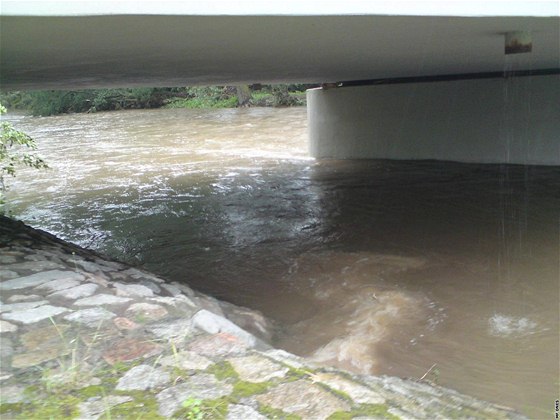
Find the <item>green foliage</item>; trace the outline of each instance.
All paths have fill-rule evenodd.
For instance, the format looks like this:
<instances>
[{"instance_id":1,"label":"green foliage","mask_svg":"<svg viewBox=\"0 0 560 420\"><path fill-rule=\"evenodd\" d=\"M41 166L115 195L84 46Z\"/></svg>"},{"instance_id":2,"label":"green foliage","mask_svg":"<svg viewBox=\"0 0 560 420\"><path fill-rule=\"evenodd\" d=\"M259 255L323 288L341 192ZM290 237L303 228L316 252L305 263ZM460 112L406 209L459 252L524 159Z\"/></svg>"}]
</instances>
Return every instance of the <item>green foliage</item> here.
<instances>
[{"instance_id":1,"label":"green foliage","mask_svg":"<svg viewBox=\"0 0 560 420\"><path fill-rule=\"evenodd\" d=\"M0 100L12 109L26 109L36 116L47 116L65 113L90 112L130 109L156 108L164 106L168 108L234 108L238 106L292 106L305 105L305 95L304 91L313 85L294 84L276 85L258 85L193 87L157 88L134 88L96 89L69 91L56 91L8 92L0 94ZM238 95L241 91L243 104L239 104Z\"/></svg>"},{"instance_id":2,"label":"green foliage","mask_svg":"<svg viewBox=\"0 0 560 420\"><path fill-rule=\"evenodd\" d=\"M169 100L166 106L168 108L231 108L237 106L238 99L234 88L222 86L212 86L210 87L188 87L173 99Z\"/></svg>"},{"instance_id":3,"label":"green foliage","mask_svg":"<svg viewBox=\"0 0 560 420\"><path fill-rule=\"evenodd\" d=\"M38 92L30 93L32 99L30 108L34 116L46 116L70 112L84 112L90 109L91 95L86 91L40 91Z\"/></svg>"},{"instance_id":4,"label":"green foliage","mask_svg":"<svg viewBox=\"0 0 560 420\"><path fill-rule=\"evenodd\" d=\"M296 97L290 94L288 85L280 85L272 87L272 92L274 99L274 107L283 107L301 105L300 100Z\"/></svg>"},{"instance_id":5,"label":"green foliage","mask_svg":"<svg viewBox=\"0 0 560 420\"><path fill-rule=\"evenodd\" d=\"M212 400L203 400L191 397L182 403L182 409L175 413L174 418L192 420L196 420L213 419L211 420L225 419L227 414L228 401L223 398Z\"/></svg>"},{"instance_id":6,"label":"green foliage","mask_svg":"<svg viewBox=\"0 0 560 420\"><path fill-rule=\"evenodd\" d=\"M202 400L193 398L191 397L186 400L182 403L182 407L186 409L184 415L186 419L191 420L202 420L204 415L202 409L201 404L202 406Z\"/></svg>"},{"instance_id":7,"label":"green foliage","mask_svg":"<svg viewBox=\"0 0 560 420\"><path fill-rule=\"evenodd\" d=\"M28 93L26 98L21 98L18 103L26 103L34 116L46 116L64 113L108 111L112 110L158 108L166 105L171 108L212 108L235 107L237 103L237 98L231 88L215 86L213 87L176 88L132 88L102 89L71 91L41 91Z\"/></svg>"},{"instance_id":8,"label":"green foliage","mask_svg":"<svg viewBox=\"0 0 560 420\"><path fill-rule=\"evenodd\" d=\"M202 98L196 97L194 98L181 98L175 99L168 103L165 107L168 108L180 108L195 109L218 108L235 108L237 103L237 97L232 97L227 99L217 100L206 98Z\"/></svg>"},{"instance_id":9,"label":"green foliage","mask_svg":"<svg viewBox=\"0 0 560 420\"><path fill-rule=\"evenodd\" d=\"M31 95L27 92L19 91L13 91L11 92L0 92L0 101L6 108L11 109L29 109L31 105L32 99Z\"/></svg>"},{"instance_id":10,"label":"green foliage","mask_svg":"<svg viewBox=\"0 0 560 420\"><path fill-rule=\"evenodd\" d=\"M15 177L17 166L25 166L37 169L43 169L48 168L47 164L38 156L33 151L37 149L36 144L32 138L26 134L16 129L8 122L1 122L0 127L0 214L5 214L5 195L7 188L5 181L5 176L10 176ZM0 104L0 115L6 114L6 108Z\"/></svg>"},{"instance_id":11,"label":"green foliage","mask_svg":"<svg viewBox=\"0 0 560 420\"><path fill-rule=\"evenodd\" d=\"M71 91L40 91L27 93L28 98L20 101L29 103L28 107L35 116L46 116L64 113L83 112L92 112L125 109L156 108L162 106L166 98L173 94L173 90L168 88L123 88L121 89L102 89Z\"/></svg>"}]
</instances>

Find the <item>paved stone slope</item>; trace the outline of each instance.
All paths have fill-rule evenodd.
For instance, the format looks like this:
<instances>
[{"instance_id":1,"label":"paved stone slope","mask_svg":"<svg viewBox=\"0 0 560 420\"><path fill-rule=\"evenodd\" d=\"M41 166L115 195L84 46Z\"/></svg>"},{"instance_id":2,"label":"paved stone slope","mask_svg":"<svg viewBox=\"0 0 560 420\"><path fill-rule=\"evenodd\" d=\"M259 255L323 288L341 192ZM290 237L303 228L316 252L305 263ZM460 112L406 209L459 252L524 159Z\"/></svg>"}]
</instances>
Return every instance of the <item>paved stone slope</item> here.
<instances>
[{"instance_id":1,"label":"paved stone slope","mask_svg":"<svg viewBox=\"0 0 560 420\"><path fill-rule=\"evenodd\" d=\"M524 418L515 412L434 385L390 377L358 376L317 365L266 344L269 328L266 319L257 312L222 302L194 291L185 285L168 282L151 274L105 258L0 216L0 417L29 419L64 418L98 419L136 418L235 419L244 420L274 418L280 419L419 418Z\"/></svg>"}]
</instances>

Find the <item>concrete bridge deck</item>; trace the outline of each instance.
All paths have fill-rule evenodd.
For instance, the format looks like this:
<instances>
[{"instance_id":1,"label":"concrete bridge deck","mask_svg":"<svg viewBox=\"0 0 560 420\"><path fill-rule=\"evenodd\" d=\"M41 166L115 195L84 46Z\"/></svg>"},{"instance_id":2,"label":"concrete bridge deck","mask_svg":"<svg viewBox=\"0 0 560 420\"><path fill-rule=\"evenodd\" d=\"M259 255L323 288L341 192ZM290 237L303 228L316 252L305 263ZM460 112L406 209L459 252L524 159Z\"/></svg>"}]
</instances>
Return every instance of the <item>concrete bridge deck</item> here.
<instances>
[{"instance_id":1,"label":"concrete bridge deck","mask_svg":"<svg viewBox=\"0 0 560 420\"><path fill-rule=\"evenodd\" d=\"M0 22L0 88L4 90L29 89L56 89L139 86L174 86L261 83L313 83L376 80L375 84L344 91L333 89L311 92L310 120L312 151L316 157L410 158L544 164L560 164L560 100L560 6L556 1L480 2L407 1L391 2L326 2L319 7L311 2L258 2L246 0L231 5L224 1L202 2L119 2L3 1ZM510 84L498 79L515 71L530 72L540 83L526 83L518 95L507 95ZM392 98L392 114L398 118L379 120L380 97ZM515 33L522 34L521 53L507 54L506 38ZM446 75L447 88L423 87L426 81L416 77ZM410 83L406 89L375 86L382 80L406 77ZM494 84L472 77L479 73L494 74ZM471 81L458 83L450 81L456 76ZM411 111L426 107L420 114ZM440 121L435 129L430 121Z\"/></svg>"},{"instance_id":2,"label":"concrete bridge deck","mask_svg":"<svg viewBox=\"0 0 560 420\"><path fill-rule=\"evenodd\" d=\"M440 1L404 2L346 2L342 5L328 0L319 7L313 2L262 2L240 1L232 5L225 1L203 2L119 2L3 1L0 22L0 86L4 89L45 89L116 86L172 86L245 83L334 82L355 80L504 71L511 65L517 70L560 68L560 32L559 5L555 2L444 2ZM531 31L534 49L531 53L508 57L504 56L504 34L509 31Z\"/></svg>"}]
</instances>

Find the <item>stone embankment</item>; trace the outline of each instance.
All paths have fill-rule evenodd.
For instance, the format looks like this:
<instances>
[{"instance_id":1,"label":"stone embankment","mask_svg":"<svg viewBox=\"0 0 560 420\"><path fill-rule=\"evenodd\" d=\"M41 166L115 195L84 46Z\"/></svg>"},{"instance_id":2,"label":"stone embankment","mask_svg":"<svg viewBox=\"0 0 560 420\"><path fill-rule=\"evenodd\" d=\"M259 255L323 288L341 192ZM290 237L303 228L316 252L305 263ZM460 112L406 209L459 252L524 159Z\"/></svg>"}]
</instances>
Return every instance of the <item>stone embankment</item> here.
<instances>
[{"instance_id":1,"label":"stone embankment","mask_svg":"<svg viewBox=\"0 0 560 420\"><path fill-rule=\"evenodd\" d=\"M183 284L168 282L149 273L108 259L6 218L0 216L0 345L0 418L47 419L79 418L92 419L142 418L229 419L246 420L272 418L282 419L417 418L524 418L515 412L431 384L389 377L358 376L311 363L267 344L269 330L266 319L256 312L219 301L195 291Z\"/></svg>"}]
</instances>

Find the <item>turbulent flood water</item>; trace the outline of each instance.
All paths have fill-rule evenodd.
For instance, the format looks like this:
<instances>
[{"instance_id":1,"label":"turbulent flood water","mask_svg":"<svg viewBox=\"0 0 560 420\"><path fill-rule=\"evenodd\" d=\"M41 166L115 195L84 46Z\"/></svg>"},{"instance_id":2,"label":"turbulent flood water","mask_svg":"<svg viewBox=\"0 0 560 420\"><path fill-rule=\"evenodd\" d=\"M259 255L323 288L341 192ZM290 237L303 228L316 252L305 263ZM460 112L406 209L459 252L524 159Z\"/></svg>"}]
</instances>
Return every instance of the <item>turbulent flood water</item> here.
<instances>
[{"instance_id":1,"label":"turbulent flood water","mask_svg":"<svg viewBox=\"0 0 560 420\"><path fill-rule=\"evenodd\" d=\"M257 309L276 322L275 346L353 371L421 378L431 368L427 379L497 403L512 406L533 417L551 417L559 386L560 168L425 162L369 161L314 161L306 156L306 109L189 110L146 110L39 118L7 116L15 125L33 135L52 169L43 173L24 170L10 183L12 211L31 225L182 282L220 298Z\"/></svg>"}]
</instances>

